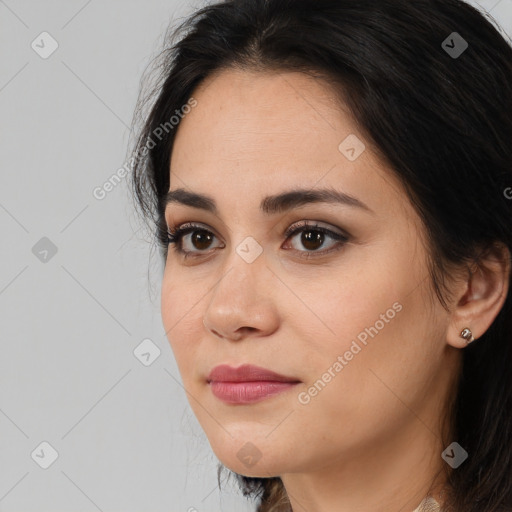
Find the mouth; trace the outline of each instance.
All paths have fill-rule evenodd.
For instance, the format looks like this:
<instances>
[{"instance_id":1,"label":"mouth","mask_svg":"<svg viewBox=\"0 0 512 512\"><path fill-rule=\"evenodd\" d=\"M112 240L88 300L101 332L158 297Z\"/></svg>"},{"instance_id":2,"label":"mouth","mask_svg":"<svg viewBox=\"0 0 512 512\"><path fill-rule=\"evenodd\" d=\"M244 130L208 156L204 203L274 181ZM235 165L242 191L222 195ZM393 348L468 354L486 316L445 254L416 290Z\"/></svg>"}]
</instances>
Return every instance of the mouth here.
<instances>
[{"instance_id":1,"label":"mouth","mask_svg":"<svg viewBox=\"0 0 512 512\"><path fill-rule=\"evenodd\" d=\"M270 370L255 365L245 364L235 368L225 364L221 364L213 368L207 378L207 382L259 382L263 381L296 383L301 381L299 379L280 374Z\"/></svg>"},{"instance_id":2,"label":"mouth","mask_svg":"<svg viewBox=\"0 0 512 512\"><path fill-rule=\"evenodd\" d=\"M261 401L283 392L292 388L301 382L299 379L279 374L267 369L252 365L243 365L237 368L234 368L227 365L219 365L214 368L207 377L207 382L214 396L226 403L233 404L247 404Z\"/></svg>"},{"instance_id":3,"label":"mouth","mask_svg":"<svg viewBox=\"0 0 512 512\"><path fill-rule=\"evenodd\" d=\"M283 392L297 385L299 383L285 382L259 381L245 382L217 382L213 381L209 383L213 395L224 402L230 404L248 404L262 401L275 395Z\"/></svg>"}]
</instances>

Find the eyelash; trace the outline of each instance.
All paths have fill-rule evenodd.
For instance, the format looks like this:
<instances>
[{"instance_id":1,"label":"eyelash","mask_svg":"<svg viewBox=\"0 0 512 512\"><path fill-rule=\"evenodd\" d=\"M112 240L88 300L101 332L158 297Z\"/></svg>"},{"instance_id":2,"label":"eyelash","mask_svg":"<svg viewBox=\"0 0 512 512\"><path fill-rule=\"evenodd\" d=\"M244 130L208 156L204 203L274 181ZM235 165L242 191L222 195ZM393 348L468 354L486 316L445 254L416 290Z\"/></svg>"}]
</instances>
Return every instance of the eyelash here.
<instances>
[{"instance_id":1,"label":"eyelash","mask_svg":"<svg viewBox=\"0 0 512 512\"><path fill-rule=\"evenodd\" d=\"M294 224L288 228L284 235L287 239L303 231L315 231L323 233L335 240L340 242L333 247L327 250L321 251L295 251L301 253L300 257L306 259L324 256L331 253L342 249L345 244L349 241L349 237L333 231L329 229L307 221L303 221L299 224ZM186 251L181 248L180 243L183 237L188 234L195 231L203 231L215 235L209 230L199 225L191 223L186 223L173 230L168 229L167 240L169 245L174 245L174 250L185 258L192 257L200 257L208 253L205 252L197 254L193 251Z\"/></svg>"}]
</instances>

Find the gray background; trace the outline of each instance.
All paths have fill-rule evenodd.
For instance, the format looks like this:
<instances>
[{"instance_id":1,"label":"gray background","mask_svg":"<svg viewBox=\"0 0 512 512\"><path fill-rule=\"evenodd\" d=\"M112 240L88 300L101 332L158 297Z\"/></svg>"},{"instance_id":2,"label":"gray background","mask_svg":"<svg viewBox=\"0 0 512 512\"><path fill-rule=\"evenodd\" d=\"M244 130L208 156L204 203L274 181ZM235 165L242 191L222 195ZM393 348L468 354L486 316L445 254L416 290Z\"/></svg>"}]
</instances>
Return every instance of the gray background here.
<instances>
[{"instance_id":1,"label":"gray background","mask_svg":"<svg viewBox=\"0 0 512 512\"><path fill-rule=\"evenodd\" d=\"M205 3L171 0L45 0L0 0L0 109L1 115L0 264L0 512L118 511L191 512L246 511L253 509L230 481L218 492L216 477L217 460L188 405L181 380L161 322L159 292L162 269L157 252L150 252L150 238L133 210L126 178L101 200L95 198L92 190L103 185L127 160L130 126L143 70L161 47L164 30ZM510 37L512 33L512 0L483 0L478 4L495 18ZM47 58L40 57L52 44L45 31L59 44L57 50ZM40 467L52 461L52 449L40 443L47 442L59 455L47 469ZM137 357L137 346L149 338L142 347L147 355Z\"/></svg>"}]
</instances>

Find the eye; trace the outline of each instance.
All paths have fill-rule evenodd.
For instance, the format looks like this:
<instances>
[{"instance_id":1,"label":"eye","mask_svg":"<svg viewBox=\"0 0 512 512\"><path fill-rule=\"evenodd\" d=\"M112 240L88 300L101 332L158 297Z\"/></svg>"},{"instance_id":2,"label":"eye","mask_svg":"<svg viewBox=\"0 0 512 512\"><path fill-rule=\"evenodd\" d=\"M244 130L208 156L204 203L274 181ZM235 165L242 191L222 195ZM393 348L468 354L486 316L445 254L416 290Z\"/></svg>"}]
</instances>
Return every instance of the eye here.
<instances>
[{"instance_id":1,"label":"eye","mask_svg":"<svg viewBox=\"0 0 512 512\"><path fill-rule=\"evenodd\" d=\"M312 257L323 256L334 251L341 249L344 244L349 241L349 237L346 235L307 221L302 221L299 223L295 224L288 228L284 235L288 241L290 237L298 239L292 245L293 250L299 252L301 258L308 258ZM192 223L186 223L173 230L169 229L168 234L168 244L175 244L175 251L185 257L194 257L211 252L212 241L217 237L208 229L200 225ZM317 250L325 246L326 239L330 238L332 242L329 249ZM304 251L297 247L301 245L307 250ZM296 235L301 234L300 240Z\"/></svg>"},{"instance_id":2,"label":"eye","mask_svg":"<svg viewBox=\"0 0 512 512\"><path fill-rule=\"evenodd\" d=\"M169 229L168 232L168 244L175 244L175 251L187 257L195 253L195 249L201 252L210 248L211 242L215 237L215 236L209 229L193 223L186 223L173 230Z\"/></svg>"},{"instance_id":3,"label":"eye","mask_svg":"<svg viewBox=\"0 0 512 512\"><path fill-rule=\"evenodd\" d=\"M295 244L291 243L293 248L301 253L300 258L308 258L322 256L340 249L350 239L347 235L340 233L314 223L310 223L307 221L302 221L298 224L292 225L285 233L286 238L292 237L292 242L295 237ZM331 240L330 248L319 251L319 248L325 247L326 238ZM301 245L306 251L300 249ZM298 233L302 236L297 237Z\"/></svg>"}]
</instances>

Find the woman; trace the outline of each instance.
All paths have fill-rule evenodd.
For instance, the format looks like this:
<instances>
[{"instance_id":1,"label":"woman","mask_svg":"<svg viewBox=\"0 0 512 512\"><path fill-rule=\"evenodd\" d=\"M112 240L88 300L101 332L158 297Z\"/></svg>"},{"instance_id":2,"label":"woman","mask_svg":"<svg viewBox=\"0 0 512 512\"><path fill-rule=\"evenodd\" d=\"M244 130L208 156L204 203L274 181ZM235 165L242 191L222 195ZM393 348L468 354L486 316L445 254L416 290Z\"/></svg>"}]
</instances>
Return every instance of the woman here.
<instances>
[{"instance_id":1,"label":"woman","mask_svg":"<svg viewBox=\"0 0 512 512\"><path fill-rule=\"evenodd\" d=\"M144 121L135 146L133 189L142 212L154 224L165 265L162 287L162 319L192 408L223 468L235 474L245 495L257 499L257 511L373 511L386 512L432 510L475 512L512 510L512 310L510 289L512 232L512 49L494 27L474 8L458 0L233 0L204 6L175 31L161 62L161 80L141 99L138 114Z\"/></svg>"}]
</instances>

